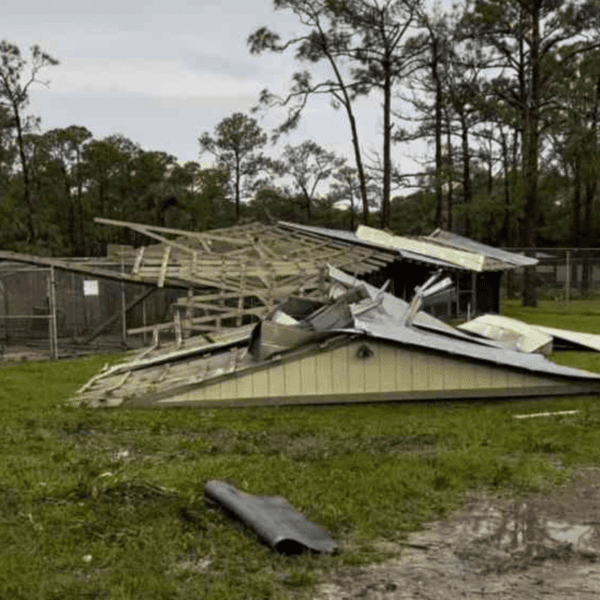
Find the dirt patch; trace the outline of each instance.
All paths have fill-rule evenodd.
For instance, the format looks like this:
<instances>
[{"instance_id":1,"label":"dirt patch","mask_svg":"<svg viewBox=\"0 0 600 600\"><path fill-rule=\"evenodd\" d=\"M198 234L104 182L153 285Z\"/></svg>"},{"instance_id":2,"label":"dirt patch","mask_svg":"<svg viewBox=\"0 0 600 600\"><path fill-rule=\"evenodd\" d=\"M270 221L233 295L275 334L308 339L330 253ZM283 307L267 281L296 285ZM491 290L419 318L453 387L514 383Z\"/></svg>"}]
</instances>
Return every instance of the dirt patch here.
<instances>
[{"instance_id":1,"label":"dirt patch","mask_svg":"<svg viewBox=\"0 0 600 600\"><path fill-rule=\"evenodd\" d=\"M578 471L569 484L548 495L535 495L516 500L480 494L471 496L463 509L447 521L431 523L424 530L410 536L397 559L376 566L344 569L335 573L327 582L318 586L315 598L322 600L341 600L359 598L366 600L428 599L433 600L489 598L527 600L534 598L555 599L588 599L600 597L600 469L591 468Z\"/></svg>"}]
</instances>

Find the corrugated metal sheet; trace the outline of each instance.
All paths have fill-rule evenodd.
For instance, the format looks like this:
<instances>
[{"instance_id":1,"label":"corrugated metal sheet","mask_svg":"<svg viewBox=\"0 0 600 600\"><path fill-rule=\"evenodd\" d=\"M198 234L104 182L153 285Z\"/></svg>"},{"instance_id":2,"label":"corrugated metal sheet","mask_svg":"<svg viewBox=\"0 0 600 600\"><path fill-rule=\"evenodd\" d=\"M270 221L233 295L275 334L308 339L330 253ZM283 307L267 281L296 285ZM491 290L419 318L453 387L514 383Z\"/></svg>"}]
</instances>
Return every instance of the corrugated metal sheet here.
<instances>
[{"instance_id":1,"label":"corrugated metal sheet","mask_svg":"<svg viewBox=\"0 0 600 600\"><path fill-rule=\"evenodd\" d=\"M460 330L478 335L505 343L509 347L525 352L535 352L548 355L552 352L552 335L543 332L538 327L527 324L519 320L497 315L488 314L478 317L458 326Z\"/></svg>"},{"instance_id":2,"label":"corrugated metal sheet","mask_svg":"<svg viewBox=\"0 0 600 600\"><path fill-rule=\"evenodd\" d=\"M280 222L283 226L314 234L344 242L348 244L356 244L373 247L373 243L360 239L355 232L331 229L320 227L295 224L296 223ZM393 248L387 248L394 252L404 259L412 262L450 269L462 268L454 264L435 257L416 253L407 249Z\"/></svg>"},{"instance_id":3,"label":"corrugated metal sheet","mask_svg":"<svg viewBox=\"0 0 600 600\"><path fill-rule=\"evenodd\" d=\"M356 322L356 328L363 331L372 337L402 344L415 348L417 347L454 356L467 358L479 362L484 362L551 376L600 380L600 375L569 367L558 365L539 354L529 354L511 350L476 345L465 340L449 338L407 327L396 327L380 317L371 314L361 316Z\"/></svg>"},{"instance_id":4,"label":"corrugated metal sheet","mask_svg":"<svg viewBox=\"0 0 600 600\"><path fill-rule=\"evenodd\" d=\"M390 234L384 231L361 225L357 229L356 235L360 239L379 246L388 247L402 251L406 250L420 255L424 257L432 257L449 263L457 267L472 271L481 272L486 269L486 257L481 254L442 246L418 239L413 239Z\"/></svg>"},{"instance_id":5,"label":"corrugated metal sheet","mask_svg":"<svg viewBox=\"0 0 600 600\"><path fill-rule=\"evenodd\" d=\"M593 334L561 329L542 326L536 326L537 329L551 336L559 342L565 342L584 348L600 352L600 335Z\"/></svg>"},{"instance_id":6,"label":"corrugated metal sheet","mask_svg":"<svg viewBox=\"0 0 600 600\"><path fill-rule=\"evenodd\" d=\"M449 269L472 270L478 271L481 269L470 267L471 263L483 260L483 271L494 271L534 265L540 262L535 258L529 257L490 246L463 236L438 229L428 236L422 236L414 239L397 236L401 241L400 245L385 246L395 250L403 259L411 261ZM366 231L361 227L355 232L281 222L283 226L301 231L331 238L351 244L360 244L379 247L375 241L356 234L361 231ZM456 254L457 260L450 260L452 253L443 254L444 249L467 252L467 256ZM390 235L378 230L372 230L383 234ZM460 262L460 258L466 260L464 264Z\"/></svg>"},{"instance_id":7,"label":"corrugated metal sheet","mask_svg":"<svg viewBox=\"0 0 600 600\"><path fill-rule=\"evenodd\" d=\"M440 229L437 229L427 237L441 244L451 247L465 250L482 254L486 256L517 267L532 266L538 264L539 260L535 258L489 246L463 236Z\"/></svg>"},{"instance_id":8,"label":"corrugated metal sheet","mask_svg":"<svg viewBox=\"0 0 600 600\"><path fill-rule=\"evenodd\" d=\"M330 277L334 280L342 283L347 286L363 286L368 292L373 299L381 295L381 306L387 315L390 323L400 323L402 318L409 308L409 303L404 300L386 292L381 293L377 288L350 275L334 267L329 266L328 271ZM493 347L505 347L490 340L475 340L470 336L447 324L424 311L419 311L413 321L413 325L419 328L466 340L472 343L479 343Z\"/></svg>"}]
</instances>

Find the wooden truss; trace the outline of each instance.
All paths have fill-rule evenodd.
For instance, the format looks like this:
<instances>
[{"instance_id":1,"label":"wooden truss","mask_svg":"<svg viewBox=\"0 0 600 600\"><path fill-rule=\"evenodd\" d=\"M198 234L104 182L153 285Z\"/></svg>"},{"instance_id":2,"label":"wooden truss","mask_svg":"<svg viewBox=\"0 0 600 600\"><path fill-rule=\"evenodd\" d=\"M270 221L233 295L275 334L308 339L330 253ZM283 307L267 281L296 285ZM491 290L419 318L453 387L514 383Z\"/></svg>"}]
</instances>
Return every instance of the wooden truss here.
<instances>
[{"instance_id":1,"label":"wooden truss","mask_svg":"<svg viewBox=\"0 0 600 600\"><path fill-rule=\"evenodd\" d=\"M253 322L271 310L281 300L291 295L319 297L326 292L326 265L331 265L358 277L380 269L395 260L395 252L352 244L288 227L283 223L272 225L255 223L204 232L193 232L142 224L97 218L96 223L124 227L153 240L158 243L136 249L129 246L114 246L110 248L112 258L131 266L131 275L146 282L151 281L161 288L168 281L178 281L189 289L187 297L179 299L173 306L176 316L173 325L165 323L164 328L177 327L177 322L188 332L206 333ZM141 333L142 329L128 332Z\"/></svg>"}]
</instances>

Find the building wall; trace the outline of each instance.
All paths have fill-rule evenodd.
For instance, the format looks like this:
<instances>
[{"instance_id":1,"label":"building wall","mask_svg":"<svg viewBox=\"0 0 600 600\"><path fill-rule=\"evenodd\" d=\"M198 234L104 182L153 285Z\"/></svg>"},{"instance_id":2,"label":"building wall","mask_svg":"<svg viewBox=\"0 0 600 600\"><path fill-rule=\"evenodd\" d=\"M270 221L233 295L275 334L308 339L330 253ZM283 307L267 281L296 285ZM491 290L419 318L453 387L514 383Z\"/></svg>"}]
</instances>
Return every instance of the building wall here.
<instances>
[{"instance_id":1,"label":"building wall","mask_svg":"<svg viewBox=\"0 0 600 600\"><path fill-rule=\"evenodd\" d=\"M502 393L512 390L555 387L560 384L554 379L514 370L492 364L476 363L426 351L409 349L378 341L354 341L345 346L305 356L288 362L276 363L266 368L199 386L194 389L157 402L161 404L227 401L257 404L277 399L294 401L306 396L315 401L357 401L416 397L420 392L435 398L475 391L483 395L495 390Z\"/></svg>"}]
</instances>

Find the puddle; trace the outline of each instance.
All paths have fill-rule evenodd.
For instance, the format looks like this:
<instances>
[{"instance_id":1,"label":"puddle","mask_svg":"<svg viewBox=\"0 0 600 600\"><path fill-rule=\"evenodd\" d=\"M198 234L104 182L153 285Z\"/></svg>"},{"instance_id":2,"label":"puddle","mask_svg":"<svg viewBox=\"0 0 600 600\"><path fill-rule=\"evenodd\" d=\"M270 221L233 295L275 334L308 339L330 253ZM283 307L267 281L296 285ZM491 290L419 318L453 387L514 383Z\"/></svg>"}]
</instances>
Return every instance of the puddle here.
<instances>
[{"instance_id":1,"label":"puddle","mask_svg":"<svg viewBox=\"0 0 600 600\"><path fill-rule=\"evenodd\" d=\"M533 555L539 554L541 548L556 551L562 550L587 555L600 554L600 522L588 523L580 523L550 518L534 503L523 502L503 509L487 504L478 505L469 510L464 521L459 524L457 534L465 541L486 543L506 552Z\"/></svg>"},{"instance_id":2,"label":"puddle","mask_svg":"<svg viewBox=\"0 0 600 600\"><path fill-rule=\"evenodd\" d=\"M590 600L600 598L600 468L576 470L568 484L547 494L537 494L521 500L490 496L484 493L474 493L467 501L465 507L447 520L429 523L422 530L415 532L397 550L399 555L382 564L362 567L347 567L333 573L315 589L314 599L323 600L413 600L418 598L436 600L460 598L464 600L528 600L540 598L547 600Z\"/></svg>"}]
</instances>

